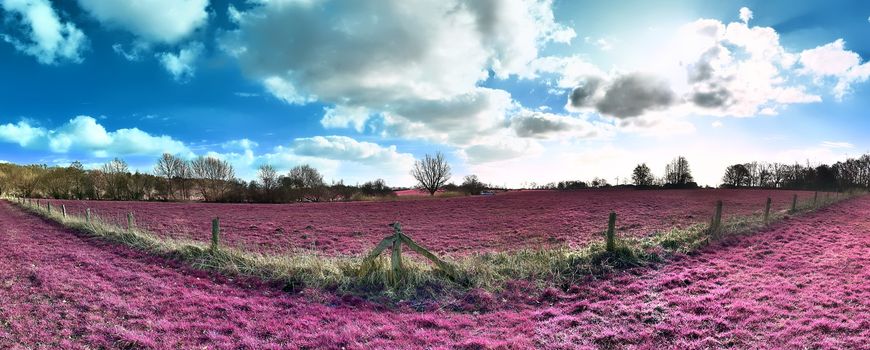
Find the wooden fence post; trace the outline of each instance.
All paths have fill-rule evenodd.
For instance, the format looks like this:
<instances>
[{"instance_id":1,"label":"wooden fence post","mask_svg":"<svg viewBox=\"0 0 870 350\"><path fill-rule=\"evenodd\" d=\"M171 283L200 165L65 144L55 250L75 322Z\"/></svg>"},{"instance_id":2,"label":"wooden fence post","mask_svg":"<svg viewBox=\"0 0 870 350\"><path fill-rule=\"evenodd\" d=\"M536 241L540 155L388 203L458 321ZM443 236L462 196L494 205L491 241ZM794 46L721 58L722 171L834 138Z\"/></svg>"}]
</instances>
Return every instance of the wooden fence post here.
<instances>
[{"instance_id":1,"label":"wooden fence post","mask_svg":"<svg viewBox=\"0 0 870 350\"><path fill-rule=\"evenodd\" d=\"M63 218L66 218L67 215L65 206L63 203L61 206L62 214Z\"/></svg>"},{"instance_id":2,"label":"wooden fence post","mask_svg":"<svg viewBox=\"0 0 870 350\"><path fill-rule=\"evenodd\" d=\"M51 203L49 202L47 202L47 210L48 214L51 214Z\"/></svg>"},{"instance_id":3,"label":"wooden fence post","mask_svg":"<svg viewBox=\"0 0 870 350\"><path fill-rule=\"evenodd\" d=\"M609 213L608 226L606 233L606 251L610 252L614 252L616 248L615 239L615 233L616 213L614 212Z\"/></svg>"},{"instance_id":4,"label":"wooden fence post","mask_svg":"<svg viewBox=\"0 0 870 350\"><path fill-rule=\"evenodd\" d=\"M793 197L793 199L791 207L791 212L793 213L797 211L797 194L794 194Z\"/></svg>"},{"instance_id":5,"label":"wooden fence post","mask_svg":"<svg viewBox=\"0 0 870 350\"><path fill-rule=\"evenodd\" d=\"M817 206L818 195L818 191L817 190L814 194L813 203L813 207L816 208Z\"/></svg>"},{"instance_id":6,"label":"wooden fence post","mask_svg":"<svg viewBox=\"0 0 870 350\"><path fill-rule=\"evenodd\" d=\"M135 223L133 213L131 212L130 211L127 215L127 221L128 231L133 231Z\"/></svg>"},{"instance_id":7,"label":"wooden fence post","mask_svg":"<svg viewBox=\"0 0 870 350\"><path fill-rule=\"evenodd\" d=\"M415 242L409 237L402 232L402 228L399 221L389 225L394 228L394 233L381 241L363 260L363 266L372 263L386 248L391 248L391 273L387 280L391 283L397 284L401 281L404 271L401 253L401 245L404 244L409 248L426 258L436 265L441 271L445 273L451 278L455 280L459 280L459 276L455 267L441 259Z\"/></svg>"},{"instance_id":8,"label":"wooden fence post","mask_svg":"<svg viewBox=\"0 0 870 350\"><path fill-rule=\"evenodd\" d=\"M212 224L211 250L217 250L219 249L220 231L220 221L217 217L213 219Z\"/></svg>"},{"instance_id":9,"label":"wooden fence post","mask_svg":"<svg viewBox=\"0 0 870 350\"><path fill-rule=\"evenodd\" d=\"M391 257L391 266L394 277L396 281L400 281L403 274L403 266L401 252L402 254L401 246L403 242L401 238L402 234L400 228L396 230L395 239L392 246Z\"/></svg>"},{"instance_id":10,"label":"wooden fence post","mask_svg":"<svg viewBox=\"0 0 870 350\"><path fill-rule=\"evenodd\" d=\"M91 210L90 208L86 208L86 222L87 224L91 224Z\"/></svg>"},{"instance_id":11,"label":"wooden fence post","mask_svg":"<svg viewBox=\"0 0 870 350\"><path fill-rule=\"evenodd\" d=\"M766 201L766 203L764 213L764 225L770 224L769 223L770 215L771 203L771 199L769 196Z\"/></svg>"},{"instance_id":12,"label":"wooden fence post","mask_svg":"<svg viewBox=\"0 0 870 350\"><path fill-rule=\"evenodd\" d=\"M716 203L715 211L713 217L710 227L711 234L714 238L718 238L721 228L721 220L723 203L720 199Z\"/></svg>"}]
</instances>

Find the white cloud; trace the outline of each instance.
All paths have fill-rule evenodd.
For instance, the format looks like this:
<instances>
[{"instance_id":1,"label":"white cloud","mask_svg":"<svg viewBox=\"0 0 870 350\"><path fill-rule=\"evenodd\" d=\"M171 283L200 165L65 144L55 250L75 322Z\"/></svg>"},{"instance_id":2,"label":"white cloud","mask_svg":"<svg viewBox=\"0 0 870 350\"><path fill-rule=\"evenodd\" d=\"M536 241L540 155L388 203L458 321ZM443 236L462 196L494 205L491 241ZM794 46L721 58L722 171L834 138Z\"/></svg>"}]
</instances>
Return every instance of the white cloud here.
<instances>
[{"instance_id":1,"label":"white cloud","mask_svg":"<svg viewBox=\"0 0 870 350\"><path fill-rule=\"evenodd\" d=\"M366 107L355 107L341 106L342 105L334 107L324 107L324 115L321 121L321 125L325 128L347 128L352 126L356 131L361 132L364 130L365 124L369 119L372 113Z\"/></svg>"},{"instance_id":2,"label":"white cloud","mask_svg":"<svg viewBox=\"0 0 870 350\"><path fill-rule=\"evenodd\" d=\"M245 138L243 139L233 140L225 142L220 145L222 149L229 150L251 150L258 147L259 145L258 143L249 139Z\"/></svg>"},{"instance_id":3,"label":"white cloud","mask_svg":"<svg viewBox=\"0 0 870 350\"><path fill-rule=\"evenodd\" d=\"M712 122L711 126L715 128L719 128L725 125L720 121L717 120L717 121Z\"/></svg>"},{"instance_id":4,"label":"white cloud","mask_svg":"<svg viewBox=\"0 0 870 350\"><path fill-rule=\"evenodd\" d=\"M187 154L191 152L185 144L165 135L155 136L136 128L128 128L108 131L93 118L89 116L77 116L65 124L55 129L48 129L37 126L32 126L28 121L22 121L16 124L9 123L0 126L0 141L17 144L24 148L48 150L55 153L67 153L73 151L80 151L87 152L97 157L104 157L134 155L158 155L165 152L176 154Z\"/></svg>"},{"instance_id":5,"label":"white cloud","mask_svg":"<svg viewBox=\"0 0 870 350\"><path fill-rule=\"evenodd\" d=\"M428 0L343 3L339 5L327 0L314 6L307 2L270 1L261 3L248 11L230 10L239 29L224 36L221 41L224 50L237 58L247 75L261 82L269 93L288 103L302 104L317 100L334 106L326 109L321 124L328 128L353 128L361 132L369 119L379 118L386 133L400 137L425 139L462 148L480 143L482 138L505 129L509 113L518 107L508 92L478 86L492 71L497 78L534 75L532 62L537 59L539 48L547 42L569 42L574 36L573 30L554 22L550 0L465 1L461 0Z\"/></svg>"},{"instance_id":6,"label":"white cloud","mask_svg":"<svg viewBox=\"0 0 870 350\"><path fill-rule=\"evenodd\" d=\"M753 13L750 9L746 7L743 7L739 9L739 17L742 22L747 23L753 18Z\"/></svg>"},{"instance_id":7,"label":"white cloud","mask_svg":"<svg viewBox=\"0 0 870 350\"><path fill-rule=\"evenodd\" d=\"M827 141L823 141L821 145L822 147L831 148L838 148L849 149L854 148L854 145L850 143L846 142Z\"/></svg>"},{"instance_id":8,"label":"white cloud","mask_svg":"<svg viewBox=\"0 0 870 350\"><path fill-rule=\"evenodd\" d=\"M712 19L701 19L682 26L676 34L659 46L640 67L629 69L627 73L615 70L605 74L580 59L562 61L566 68L558 83L558 87L572 86L568 106L576 110L591 111L622 118L634 118L664 110L674 115L704 115L746 117L775 113L790 104L820 102L820 96L809 93L797 80L794 67L798 56L785 50L779 42L779 36L773 28L747 25L751 12L741 11L742 22L723 23ZM653 74L639 75L641 71L657 72ZM547 69L560 66L551 62ZM567 70L572 66L579 66L573 71Z\"/></svg>"},{"instance_id":9,"label":"white cloud","mask_svg":"<svg viewBox=\"0 0 870 350\"><path fill-rule=\"evenodd\" d=\"M395 146L383 147L375 143L358 141L352 138L344 136L317 136L308 138L296 138L290 147L296 155L318 157L335 160L348 161L373 165L382 165L386 166L400 164L410 165L415 159L409 154L398 153Z\"/></svg>"},{"instance_id":10,"label":"white cloud","mask_svg":"<svg viewBox=\"0 0 870 350\"><path fill-rule=\"evenodd\" d=\"M612 41L605 38L595 38L587 36L588 37L584 37L584 42L588 44L593 45L597 47L602 51L610 51L613 49L613 45Z\"/></svg>"},{"instance_id":11,"label":"white cloud","mask_svg":"<svg viewBox=\"0 0 870 350\"><path fill-rule=\"evenodd\" d=\"M195 30L205 24L209 18L206 8L209 4L209 0L114 0L110 1L100 0L77 0L81 7L104 25L125 30L148 42L174 44L187 37Z\"/></svg>"},{"instance_id":12,"label":"white cloud","mask_svg":"<svg viewBox=\"0 0 870 350\"><path fill-rule=\"evenodd\" d=\"M0 38L11 44L18 50L24 53L35 57L41 64L54 64L64 61L79 63L83 61L82 53L87 45L87 39L84 33L71 22L62 22L60 18L48 0L1 0L0 5L7 13L7 20L21 26L20 35L0 34Z\"/></svg>"},{"instance_id":13,"label":"white cloud","mask_svg":"<svg viewBox=\"0 0 870 350\"><path fill-rule=\"evenodd\" d=\"M195 68L194 64L204 50L204 46L200 43L194 42L179 50L177 54L167 52L158 54L157 57L163 66L173 77L177 82L185 82L190 80L195 74Z\"/></svg>"},{"instance_id":14,"label":"white cloud","mask_svg":"<svg viewBox=\"0 0 870 350\"><path fill-rule=\"evenodd\" d=\"M857 53L845 49L845 40L838 39L833 42L811 49L805 50L800 53L801 72L813 76L819 82L825 78L832 78L836 80L833 92L836 98L841 99L850 92L852 84L866 81L870 75L870 62L861 63L861 58Z\"/></svg>"},{"instance_id":15,"label":"white cloud","mask_svg":"<svg viewBox=\"0 0 870 350\"><path fill-rule=\"evenodd\" d=\"M30 147L41 138L45 136L46 131L41 128L31 126L27 121L21 121L16 124L9 123L7 124L0 124L0 141L16 143L23 147Z\"/></svg>"},{"instance_id":16,"label":"white cloud","mask_svg":"<svg viewBox=\"0 0 870 350\"><path fill-rule=\"evenodd\" d=\"M137 41L131 45L129 49L125 48L123 44L117 43L112 45L113 51L125 59L132 62L139 61L142 59L143 54L151 50L151 47L149 43L142 41Z\"/></svg>"},{"instance_id":17,"label":"white cloud","mask_svg":"<svg viewBox=\"0 0 870 350\"><path fill-rule=\"evenodd\" d=\"M250 180L256 177L257 168L264 163L275 166L279 172L287 172L294 166L306 164L313 166L323 173L327 180L344 180L348 183L359 183L380 177L395 185L409 185L411 181L409 172L415 160L411 154L399 152L395 146L383 146L370 142L358 141L352 138L343 136L316 136L307 138L298 138L286 146L277 146L269 152L257 154L249 147L237 147L251 142L245 139L226 142L224 145L234 145L236 151L224 153L209 151L206 155L226 160L234 166L237 176Z\"/></svg>"}]
</instances>

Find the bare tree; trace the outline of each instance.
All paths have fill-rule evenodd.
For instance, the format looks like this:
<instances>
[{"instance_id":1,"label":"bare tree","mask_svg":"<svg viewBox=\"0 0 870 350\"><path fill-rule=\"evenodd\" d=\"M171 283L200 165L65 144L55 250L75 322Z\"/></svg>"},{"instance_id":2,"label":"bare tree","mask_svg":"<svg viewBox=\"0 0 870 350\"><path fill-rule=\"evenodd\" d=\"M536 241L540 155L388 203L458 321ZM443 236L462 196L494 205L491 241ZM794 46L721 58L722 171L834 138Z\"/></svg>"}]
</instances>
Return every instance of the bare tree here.
<instances>
[{"instance_id":1,"label":"bare tree","mask_svg":"<svg viewBox=\"0 0 870 350\"><path fill-rule=\"evenodd\" d=\"M276 200L275 192L279 185L279 177L274 167L270 165L266 164L259 167L258 174L262 193L264 201L273 202Z\"/></svg>"},{"instance_id":2,"label":"bare tree","mask_svg":"<svg viewBox=\"0 0 870 350\"><path fill-rule=\"evenodd\" d=\"M231 186L231 182L235 176L233 167L227 161L218 159L213 157L200 157L191 162L191 169L194 177L200 181L200 190L204 200L209 201L217 201L222 199Z\"/></svg>"},{"instance_id":3,"label":"bare tree","mask_svg":"<svg viewBox=\"0 0 870 350\"><path fill-rule=\"evenodd\" d=\"M419 186L430 193L432 196L451 178L451 170L444 157L440 152L437 152L434 157L427 153L422 160L417 160L410 174L417 180Z\"/></svg>"},{"instance_id":4,"label":"bare tree","mask_svg":"<svg viewBox=\"0 0 870 350\"><path fill-rule=\"evenodd\" d=\"M184 161L183 160L168 153L164 153L155 165L154 174L165 179L165 189L164 198L168 200L170 199L174 199L176 190L174 183L178 181L177 179L183 176Z\"/></svg>"},{"instance_id":5,"label":"bare tree","mask_svg":"<svg viewBox=\"0 0 870 350\"><path fill-rule=\"evenodd\" d=\"M271 191L278 187L278 177L277 172L273 166L267 164L259 167L258 172L258 176L261 185L263 189L267 191Z\"/></svg>"},{"instance_id":6,"label":"bare tree","mask_svg":"<svg viewBox=\"0 0 870 350\"><path fill-rule=\"evenodd\" d=\"M666 166L665 177L666 184L680 186L684 186L694 181L690 170L688 162L684 156L679 156L674 159Z\"/></svg>"},{"instance_id":7,"label":"bare tree","mask_svg":"<svg viewBox=\"0 0 870 350\"><path fill-rule=\"evenodd\" d=\"M113 159L102 166L102 172L104 175L106 196L110 199L116 200L127 199L128 195L128 184L129 168L126 162L118 158Z\"/></svg>"}]
</instances>

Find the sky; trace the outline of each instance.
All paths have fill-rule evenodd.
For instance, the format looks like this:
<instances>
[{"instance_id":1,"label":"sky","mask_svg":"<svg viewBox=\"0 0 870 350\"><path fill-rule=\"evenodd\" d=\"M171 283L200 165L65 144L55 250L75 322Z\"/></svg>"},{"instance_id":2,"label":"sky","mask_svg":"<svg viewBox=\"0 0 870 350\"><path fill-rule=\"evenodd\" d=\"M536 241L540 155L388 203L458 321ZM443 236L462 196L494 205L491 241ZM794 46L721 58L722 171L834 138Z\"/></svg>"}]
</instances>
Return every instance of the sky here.
<instances>
[{"instance_id":1,"label":"sky","mask_svg":"<svg viewBox=\"0 0 870 350\"><path fill-rule=\"evenodd\" d=\"M659 177L670 158L685 155L699 184L717 186L727 164L754 161L830 163L870 151L870 88L870 1L730 1L396 0L368 1L292 0L0 0L0 161L64 166L77 159L92 169L118 156L137 171L149 172L161 153L171 153L187 159L205 155L229 161L240 179L254 180L258 166L269 164L284 172L301 163L317 167L328 180L354 184L381 177L394 187L414 184L409 172L415 160L438 151L444 153L453 168L453 181L472 173L485 182L512 187L602 177L614 184L627 182L634 166L645 161Z\"/></svg>"}]
</instances>

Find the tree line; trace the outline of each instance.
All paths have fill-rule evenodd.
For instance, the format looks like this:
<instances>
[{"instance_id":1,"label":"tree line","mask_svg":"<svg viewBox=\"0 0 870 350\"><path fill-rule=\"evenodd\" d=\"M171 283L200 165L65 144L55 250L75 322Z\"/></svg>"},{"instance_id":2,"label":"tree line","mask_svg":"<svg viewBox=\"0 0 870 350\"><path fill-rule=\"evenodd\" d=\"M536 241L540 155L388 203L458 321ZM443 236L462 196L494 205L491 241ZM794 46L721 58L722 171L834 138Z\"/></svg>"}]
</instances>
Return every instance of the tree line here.
<instances>
[{"instance_id":1,"label":"tree line","mask_svg":"<svg viewBox=\"0 0 870 350\"><path fill-rule=\"evenodd\" d=\"M628 181L616 185L623 187L646 188L698 188L698 184L694 181L688 161L684 156L678 156L665 165L665 171L663 177L656 177L653 173L651 168L645 163L638 164L633 170L630 184ZM591 181L571 180L557 182L553 182L539 186L533 182L530 188L541 189L548 189L565 190L595 188L603 188L614 187L605 178L595 177Z\"/></svg>"},{"instance_id":2,"label":"tree line","mask_svg":"<svg viewBox=\"0 0 870 350\"><path fill-rule=\"evenodd\" d=\"M65 199L116 200L144 200L276 203L363 200L395 196L395 189L388 186L383 179L377 179L358 185L347 185L342 181L326 183L318 170L308 165L297 165L288 172L281 175L272 165L263 165L258 169L257 178L249 182L236 178L234 169L227 161L211 157L202 157L186 160L170 154L162 154L151 173L131 172L126 161L116 158L95 169L88 170L78 161L64 167L60 166L0 164L0 195ZM825 164L811 165L757 162L734 164L726 168L720 187L731 188L744 188L748 187L817 190L844 190L854 188L870 188L870 153L830 165ZM440 152L416 161L410 173L417 182L416 188L433 195L440 191L477 195L494 188L473 175L465 176L460 186L450 182L452 169ZM638 188L697 188L687 159L679 155L666 165L663 176L657 178L646 163L639 164L632 170L631 181L620 185ZM576 180L555 182L540 186L532 184L530 188L563 190L613 187L605 179L597 177L588 182Z\"/></svg>"},{"instance_id":3,"label":"tree line","mask_svg":"<svg viewBox=\"0 0 870 350\"><path fill-rule=\"evenodd\" d=\"M123 160L116 158L96 169L86 170L81 162L76 161L65 167L61 166L0 164L0 195L6 195L39 198L94 200L137 200L231 202L277 203L362 200L396 196L393 188L382 179L377 179L358 185L347 185L342 181L327 183L317 169L308 165L297 165L282 175L271 165L262 165L258 170L256 179L249 182L236 178L233 166L225 160L206 156L188 160L169 154L162 154L151 173L131 172L128 164ZM417 187L433 196L439 189L473 195L485 191L487 186L474 175L466 176L461 186L447 182L451 179L450 168L442 154L438 153L434 156L427 155L416 163L410 173L418 182Z\"/></svg>"},{"instance_id":4,"label":"tree line","mask_svg":"<svg viewBox=\"0 0 870 350\"><path fill-rule=\"evenodd\" d=\"M846 190L856 188L870 188L870 154L865 154L857 158L850 158L844 161L840 161L832 165L824 164L813 165L809 163L805 164L793 164L757 162L734 164L727 167L723 176L721 187L732 188L771 188L817 190Z\"/></svg>"}]
</instances>

